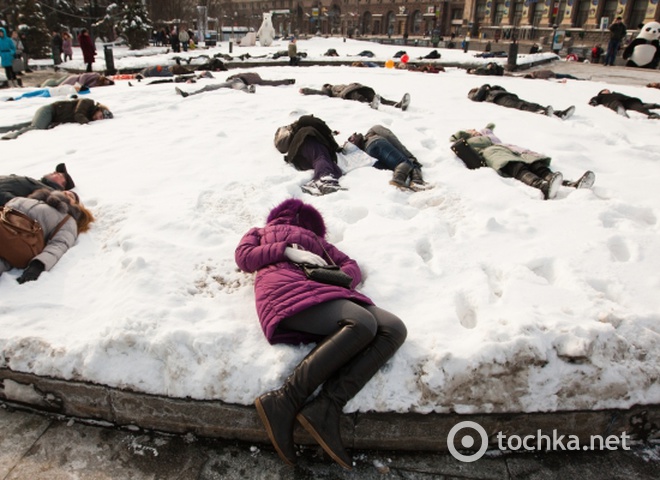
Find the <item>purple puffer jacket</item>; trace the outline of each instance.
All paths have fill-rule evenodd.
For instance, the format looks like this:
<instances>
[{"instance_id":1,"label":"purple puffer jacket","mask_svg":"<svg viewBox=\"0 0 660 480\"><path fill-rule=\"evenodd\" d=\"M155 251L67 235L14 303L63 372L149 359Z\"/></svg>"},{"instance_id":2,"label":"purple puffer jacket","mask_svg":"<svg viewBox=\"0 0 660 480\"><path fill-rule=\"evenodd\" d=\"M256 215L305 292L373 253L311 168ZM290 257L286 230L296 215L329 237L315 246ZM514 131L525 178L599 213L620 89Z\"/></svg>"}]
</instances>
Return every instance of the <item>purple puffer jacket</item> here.
<instances>
[{"instance_id":1,"label":"purple puffer jacket","mask_svg":"<svg viewBox=\"0 0 660 480\"><path fill-rule=\"evenodd\" d=\"M256 309L262 329L270 344L285 343L294 344L318 341L320 337L300 332L278 329L278 324L284 319L315 305L335 299L349 299L364 304L373 305L371 299L353 289L361 282L361 273L358 264L324 239L326 228L321 214L313 207L297 199L290 199L285 201L271 211L268 217L266 226L262 228L253 228L244 235L235 251L235 260L241 270L251 273L256 271L255 288ZM322 257L329 263L334 263L354 279L350 289L332 285L319 283L308 279L300 268L289 260L284 253L286 247L295 244Z\"/></svg>"}]
</instances>

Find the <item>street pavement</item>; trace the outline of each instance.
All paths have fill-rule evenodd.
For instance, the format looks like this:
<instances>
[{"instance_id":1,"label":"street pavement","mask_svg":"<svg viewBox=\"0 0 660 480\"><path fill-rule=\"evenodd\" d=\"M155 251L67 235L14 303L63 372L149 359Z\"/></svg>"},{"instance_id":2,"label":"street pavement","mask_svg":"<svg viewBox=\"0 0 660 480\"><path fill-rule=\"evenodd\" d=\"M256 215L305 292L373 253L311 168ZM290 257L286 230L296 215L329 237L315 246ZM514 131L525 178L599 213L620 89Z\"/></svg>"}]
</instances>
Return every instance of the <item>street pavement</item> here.
<instances>
[{"instance_id":1,"label":"street pavement","mask_svg":"<svg viewBox=\"0 0 660 480\"><path fill-rule=\"evenodd\" d=\"M415 452L353 451L354 467L352 471L346 471L328 459L319 447L309 447L299 450L298 464L293 468L285 465L270 446L166 434L135 429L117 429L108 425L83 424L74 419L14 410L6 406L0 409L0 480L223 480L266 479L280 480L353 479L378 480L395 479L428 480L432 479L495 480L523 479L528 480L648 480L657 480L660 476L660 443L638 444L626 451L588 452L511 453L489 452L476 462L464 463L445 453Z\"/></svg>"}]
</instances>

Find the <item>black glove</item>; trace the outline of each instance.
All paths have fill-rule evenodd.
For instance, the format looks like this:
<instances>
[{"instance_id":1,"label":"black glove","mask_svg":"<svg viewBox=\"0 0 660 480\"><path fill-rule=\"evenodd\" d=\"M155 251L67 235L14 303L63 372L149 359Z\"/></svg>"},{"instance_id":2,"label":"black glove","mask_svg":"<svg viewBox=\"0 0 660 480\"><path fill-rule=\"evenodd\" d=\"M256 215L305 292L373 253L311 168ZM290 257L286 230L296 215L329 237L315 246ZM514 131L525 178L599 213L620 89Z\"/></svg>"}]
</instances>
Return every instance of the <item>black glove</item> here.
<instances>
[{"instance_id":1,"label":"black glove","mask_svg":"<svg viewBox=\"0 0 660 480\"><path fill-rule=\"evenodd\" d=\"M41 261L37 260L32 260L28 265L21 276L17 280L18 284L22 284L29 281L36 281L45 268L45 265Z\"/></svg>"}]
</instances>

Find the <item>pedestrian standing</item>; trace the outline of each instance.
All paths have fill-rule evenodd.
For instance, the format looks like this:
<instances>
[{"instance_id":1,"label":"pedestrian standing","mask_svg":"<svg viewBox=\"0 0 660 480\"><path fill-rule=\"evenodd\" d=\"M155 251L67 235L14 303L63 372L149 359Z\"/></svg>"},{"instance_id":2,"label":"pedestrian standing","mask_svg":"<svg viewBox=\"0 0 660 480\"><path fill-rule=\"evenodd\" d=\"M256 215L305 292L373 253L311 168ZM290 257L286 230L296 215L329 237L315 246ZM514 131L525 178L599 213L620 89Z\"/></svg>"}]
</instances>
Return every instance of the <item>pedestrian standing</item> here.
<instances>
[{"instance_id":1,"label":"pedestrian standing","mask_svg":"<svg viewBox=\"0 0 660 480\"><path fill-rule=\"evenodd\" d=\"M72 39L71 35L67 32L62 32L62 43L63 47L64 61L72 60L73 50Z\"/></svg>"},{"instance_id":2,"label":"pedestrian standing","mask_svg":"<svg viewBox=\"0 0 660 480\"><path fill-rule=\"evenodd\" d=\"M86 72L92 72L92 63L94 63L96 52L95 45L87 29L82 29L80 34L78 36L78 41L83 54L83 59L87 66Z\"/></svg>"},{"instance_id":3,"label":"pedestrian standing","mask_svg":"<svg viewBox=\"0 0 660 480\"><path fill-rule=\"evenodd\" d=\"M610 38L604 64L612 66L614 65L619 48L623 39L626 35L627 29L620 16L618 16L608 30L610 30Z\"/></svg>"},{"instance_id":4,"label":"pedestrian standing","mask_svg":"<svg viewBox=\"0 0 660 480\"><path fill-rule=\"evenodd\" d=\"M13 40L7 36L7 33L4 27L0 27L0 54L1 64L4 68L6 77L9 85L14 87L18 86L17 78L13 69L13 65L16 49Z\"/></svg>"},{"instance_id":5,"label":"pedestrian standing","mask_svg":"<svg viewBox=\"0 0 660 480\"><path fill-rule=\"evenodd\" d=\"M62 62L63 39L58 31L56 30L52 31L51 47L54 66L55 71L59 70L59 66Z\"/></svg>"}]
</instances>

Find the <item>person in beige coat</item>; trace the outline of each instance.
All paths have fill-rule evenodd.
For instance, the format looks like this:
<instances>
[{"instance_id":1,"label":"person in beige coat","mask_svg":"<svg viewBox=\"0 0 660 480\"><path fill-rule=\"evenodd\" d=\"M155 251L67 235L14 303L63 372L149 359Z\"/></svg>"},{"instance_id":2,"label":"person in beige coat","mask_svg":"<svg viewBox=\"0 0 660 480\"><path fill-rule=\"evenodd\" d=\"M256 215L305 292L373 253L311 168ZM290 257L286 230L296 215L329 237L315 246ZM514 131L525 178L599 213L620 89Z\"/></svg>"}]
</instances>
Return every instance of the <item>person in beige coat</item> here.
<instances>
[{"instance_id":1,"label":"person in beige coat","mask_svg":"<svg viewBox=\"0 0 660 480\"><path fill-rule=\"evenodd\" d=\"M46 189L39 189L28 197L16 197L9 201L4 208L11 208L27 215L41 226L46 241L45 248L32 259L17 280L20 284L38 279L42 272L51 270L63 255L75 244L78 234L88 231L94 219L92 213L81 204L77 195L71 191L53 191ZM0 248L0 274L16 267L5 258L8 245L2 244Z\"/></svg>"}]
</instances>

